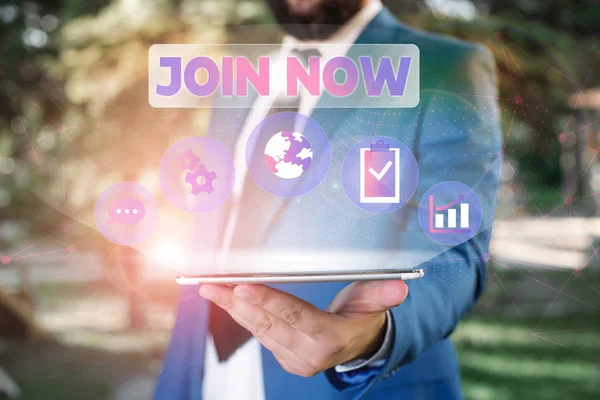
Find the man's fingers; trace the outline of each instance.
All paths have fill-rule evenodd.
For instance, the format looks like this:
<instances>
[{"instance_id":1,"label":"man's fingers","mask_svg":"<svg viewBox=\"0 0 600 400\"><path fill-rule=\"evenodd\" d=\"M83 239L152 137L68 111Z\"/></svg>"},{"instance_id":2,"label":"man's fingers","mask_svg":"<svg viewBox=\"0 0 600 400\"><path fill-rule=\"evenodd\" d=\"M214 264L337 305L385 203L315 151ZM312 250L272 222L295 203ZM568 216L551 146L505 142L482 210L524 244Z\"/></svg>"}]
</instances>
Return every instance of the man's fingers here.
<instances>
[{"instance_id":1,"label":"man's fingers","mask_svg":"<svg viewBox=\"0 0 600 400\"><path fill-rule=\"evenodd\" d=\"M326 323L331 323L331 315L320 310L314 306L294 296L276 289L261 285L237 285L233 292L234 296L239 298L265 310L281 319L291 326L309 335L313 335L321 331Z\"/></svg>"},{"instance_id":2,"label":"man's fingers","mask_svg":"<svg viewBox=\"0 0 600 400\"><path fill-rule=\"evenodd\" d=\"M200 289L199 294L206 299L211 301L220 306L224 306L228 307L230 305L233 291L233 287L225 285L211 285L207 284L201 286Z\"/></svg>"},{"instance_id":3,"label":"man's fingers","mask_svg":"<svg viewBox=\"0 0 600 400\"><path fill-rule=\"evenodd\" d=\"M224 309L242 326L247 329L266 346L272 340L293 352L299 347L303 348L310 339L304 334L286 323L281 319L266 310L252 304L233 295L232 289L214 285L204 285L200 292L201 295Z\"/></svg>"},{"instance_id":4,"label":"man's fingers","mask_svg":"<svg viewBox=\"0 0 600 400\"><path fill-rule=\"evenodd\" d=\"M300 370L304 362L290 350L269 336L263 336L256 339L269 350L284 369L291 373L295 373ZM250 323L236 314L233 310L224 308L237 323L243 327L251 331Z\"/></svg>"},{"instance_id":5,"label":"man's fingers","mask_svg":"<svg viewBox=\"0 0 600 400\"><path fill-rule=\"evenodd\" d=\"M245 319L248 317L252 318L253 313L249 313L243 316L233 309L226 309L235 321L245 328L250 330L254 335L265 347L271 351L276 359L285 370L291 373L302 376L309 377L320 371L306 361L312 359L311 354L317 349L316 342L303 333L287 324L279 318L258 307L239 299L233 301L234 305L237 302L262 311L255 315L253 322ZM257 332L265 332L263 335Z\"/></svg>"},{"instance_id":6,"label":"man's fingers","mask_svg":"<svg viewBox=\"0 0 600 400\"><path fill-rule=\"evenodd\" d=\"M398 306L404 301L408 294L408 287L405 282L397 280L395 281L378 281L356 282L348 286L338 294L327 310L329 311L342 314L373 313L383 312L392 307Z\"/></svg>"}]
</instances>

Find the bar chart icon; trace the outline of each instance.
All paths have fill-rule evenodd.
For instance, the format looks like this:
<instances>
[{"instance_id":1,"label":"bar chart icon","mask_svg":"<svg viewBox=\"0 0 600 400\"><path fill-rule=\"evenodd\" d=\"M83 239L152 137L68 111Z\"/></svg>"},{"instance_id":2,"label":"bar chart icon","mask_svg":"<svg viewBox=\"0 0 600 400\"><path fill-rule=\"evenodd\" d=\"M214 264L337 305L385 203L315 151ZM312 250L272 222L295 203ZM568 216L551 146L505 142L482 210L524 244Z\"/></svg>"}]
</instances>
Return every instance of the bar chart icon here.
<instances>
[{"instance_id":1,"label":"bar chart icon","mask_svg":"<svg viewBox=\"0 0 600 400\"><path fill-rule=\"evenodd\" d=\"M429 232L437 234L464 233L471 233L469 221L469 203L465 201L465 194L458 196L453 202L443 205L435 206L434 195L429 195Z\"/></svg>"},{"instance_id":2,"label":"bar chart icon","mask_svg":"<svg viewBox=\"0 0 600 400\"><path fill-rule=\"evenodd\" d=\"M453 246L463 243L474 237L479 230L483 221L483 207L481 201L475 191L463 183L452 181L445 181L432 186L422 197L419 204L418 216L420 225L425 234L434 241L442 245Z\"/></svg>"}]
</instances>

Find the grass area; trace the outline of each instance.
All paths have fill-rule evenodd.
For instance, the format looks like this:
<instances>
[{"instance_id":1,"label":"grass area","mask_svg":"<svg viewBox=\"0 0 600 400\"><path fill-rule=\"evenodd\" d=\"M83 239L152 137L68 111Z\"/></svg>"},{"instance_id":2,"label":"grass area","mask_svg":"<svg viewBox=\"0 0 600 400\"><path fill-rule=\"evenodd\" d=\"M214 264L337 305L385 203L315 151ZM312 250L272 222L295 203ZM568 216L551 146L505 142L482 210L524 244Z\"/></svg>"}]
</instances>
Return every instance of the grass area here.
<instances>
[{"instance_id":1,"label":"grass area","mask_svg":"<svg viewBox=\"0 0 600 400\"><path fill-rule=\"evenodd\" d=\"M0 355L0 364L20 386L23 400L82 400L104 400L111 399L116 388L130 378L148 374L155 375L160 365L160 358L155 354L121 354L79 347L66 347L56 343L42 342L32 344L26 343L8 342L8 346Z\"/></svg>"},{"instance_id":2,"label":"grass area","mask_svg":"<svg viewBox=\"0 0 600 400\"><path fill-rule=\"evenodd\" d=\"M462 322L452 337L458 348L463 376L463 387L466 398L475 400L532 399L597 399L600 392L600 330L590 330L543 335L552 342L530 335L531 322L497 317L486 317L474 316ZM68 400L82 399L82 393L90 400L110 398L114 388L130 377L156 374L160 367L160 354L127 354L41 343L33 345L11 343L0 355L0 362L23 388L23 399ZM591 320L594 316L587 316L549 319L546 326L560 331L582 319Z\"/></svg>"},{"instance_id":3,"label":"grass area","mask_svg":"<svg viewBox=\"0 0 600 400\"><path fill-rule=\"evenodd\" d=\"M600 395L600 326L595 315L584 315L565 318L552 318L547 321L545 332L555 332L534 336L529 329L536 321L506 319L495 317L472 317L461 323L453 336L459 355L463 377L464 396L468 399L486 400L521 399L598 399ZM591 325L595 322L596 329L592 328L571 332L564 332L574 325Z\"/></svg>"},{"instance_id":4,"label":"grass area","mask_svg":"<svg viewBox=\"0 0 600 400\"><path fill-rule=\"evenodd\" d=\"M163 349L168 339L169 318L163 318L170 308L164 304L146 302L155 325L153 330L126 333L122 331L126 317L126 308L119 301L123 301L123 293L108 285L88 286L43 286L36 291L39 301L39 318L52 325L61 341L70 344L40 343L0 342L0 366L6 370L23 389L23 400L77 400L81 399L100 400L112 399L115 389L131 378L146 377L146 383L160 371ZM597 313L589 307L564 308L570 316L540 318L556 294L543 294L537 300L545 300L535 307L537 317L522 319L504 310L513 308L501 288L489 284L480 304L473 314L460 323L452 338L457 347L463 375L463 385L465 397L472 400L545 399L600 399L600 321ZM590 285L586 282L572 281L582 286L565 286L565 291L581 296L595 307L598 303L597 291L588 297L584 289ZM511 285L510 289L531 294L534 288L510 279L511 275L503 276L503 281ZM589 314L573 314L578 310L588 310ZM536 327L537 336L530 333ZM593 287L599 287L595 279Z\"/></svg>"}]
</instances>

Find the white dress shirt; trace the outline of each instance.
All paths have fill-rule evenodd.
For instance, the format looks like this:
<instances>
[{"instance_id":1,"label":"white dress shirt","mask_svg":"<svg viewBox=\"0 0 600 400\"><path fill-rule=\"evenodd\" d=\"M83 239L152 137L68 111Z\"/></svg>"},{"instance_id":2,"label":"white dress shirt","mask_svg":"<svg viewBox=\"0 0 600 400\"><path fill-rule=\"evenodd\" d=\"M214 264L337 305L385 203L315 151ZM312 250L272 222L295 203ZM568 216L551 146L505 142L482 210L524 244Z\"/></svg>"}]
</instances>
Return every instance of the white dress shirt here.
<instances>
[{"instance_id":1,"label":"white dress shirt","mask_svg":"<svg viewBox=\"0 0 600 400\"><path fill-rule=\"evenodd\" d=\"M244 124L235 149L234 160L237 177L232 195L234 203L224 236L223 251L229 250L239 214L239 206L245 179L249 179L245 158L246 145L253 128L266 117L275 99L285 91L285 74L280 72L285 68L285 58L295 49L318 49L322 58L321 69L327 60L333 57L346 54L366 26L382 9L381 0L370 0L349 22L342 27L327 41L319 42L300 42L289 36L285 37L280 50L280 56L274 63L271 95L258 98ZM205 373L203 383L203 399L208 400L237 400L241 398L249 400L263 400L265 396L264 392L261 349L258 341L253 337L241 347L225 362L219 363L212 336L208 334L207 338L205 360ZM391 343L391 326L388 313L388 321L384 345L370 360L356 360L336 367L337 372L349 371L366 365L375 366L383 363ZM300 102L299 113L310 116L319 97L304 95L300 89ZM301 131L303 126L295 126L296 130Z\"/></svg>"}]
</instances>

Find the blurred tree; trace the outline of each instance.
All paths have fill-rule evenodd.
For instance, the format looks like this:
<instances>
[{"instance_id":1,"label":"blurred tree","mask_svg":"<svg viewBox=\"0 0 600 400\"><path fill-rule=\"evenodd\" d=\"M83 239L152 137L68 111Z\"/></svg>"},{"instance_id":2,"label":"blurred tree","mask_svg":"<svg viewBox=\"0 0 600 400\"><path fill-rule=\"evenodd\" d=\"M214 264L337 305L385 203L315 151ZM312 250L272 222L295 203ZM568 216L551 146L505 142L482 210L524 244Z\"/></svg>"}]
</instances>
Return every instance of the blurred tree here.
<instances>
[{"instance_id":1,"label":"blurred tree","mask_svg":"<svg viewBox=\"0 0 600 400\"><path fill-rule=\"evenodd\" d=\"M480 11L485 15L489 15L500 16L516 20L540 23L561 31L571 32L580 35L598 34L600 30L597 22L600 18L600 8L594 5L595 1L583 0L547 0L542 2L538 1L522 0L473 0L473 2Z\"/></svg>"},{"instance_id":2,"label":"blurred tree","mask_svg":"<svg viewBox=\"0 0 600 400\"><path fill-rule=\"evenodd\" d=\"M499 72L500 106L506 106L502 119L504 136L509 138L505 144L505 155L519 171L515 176L519 181L516 186L524 185L527 191L533 194L533 202L523 193L524 202L529 203L529 211L536 213L536 208L550 210L565 201L571 201L586 188L590 174L583 175L582 163L586 165L595 155L594 151L585 153L585 125L592 117L573 107L568 98L600 83L598 68L592 69L600 42L600 28L595 21L600 20L600 3L569 0L553 0L545 2L534 2L526 0L473 0L476 14L451 19L436 6L452 3L466 5L468 0L453 0L448 2L425 0L434 13L425 18L414 19L409 15L397 14L408 23L415 22L421 28L485 44L493 53ZM566 133L568 140L561 139L561 133ZM588 213L593 213L593 207L588 207Z\"/></svg>"}]
</instances>

